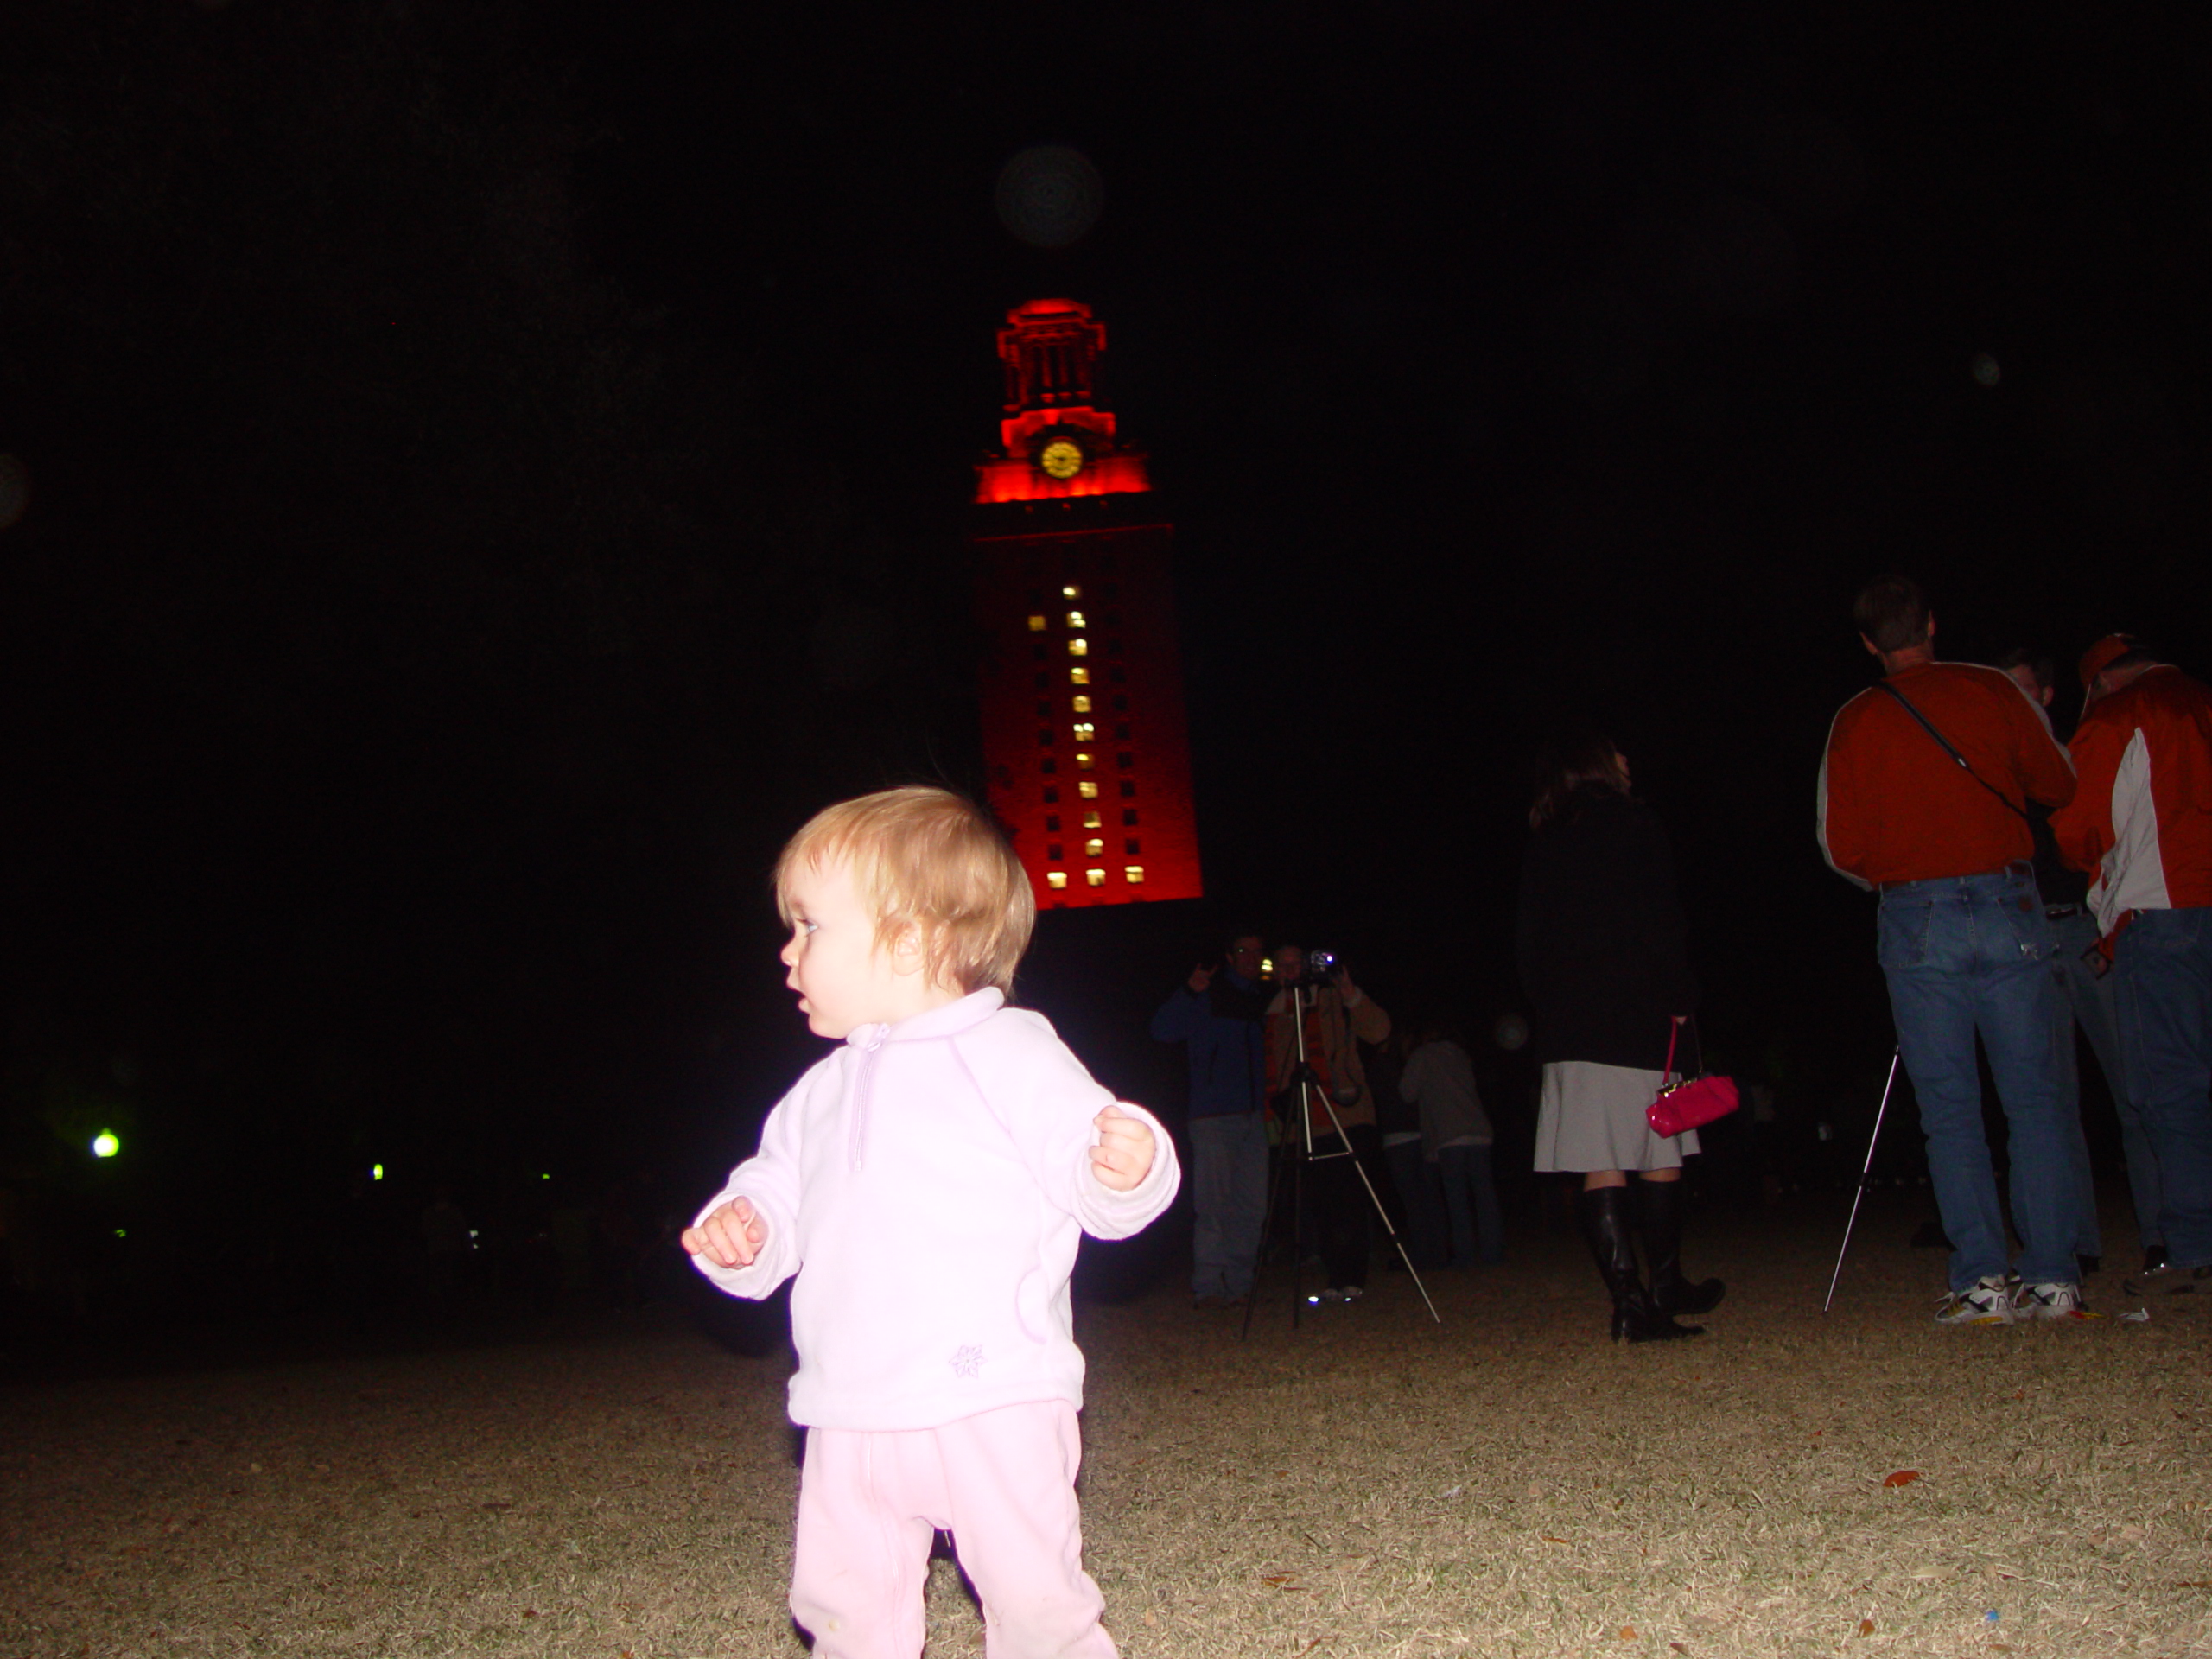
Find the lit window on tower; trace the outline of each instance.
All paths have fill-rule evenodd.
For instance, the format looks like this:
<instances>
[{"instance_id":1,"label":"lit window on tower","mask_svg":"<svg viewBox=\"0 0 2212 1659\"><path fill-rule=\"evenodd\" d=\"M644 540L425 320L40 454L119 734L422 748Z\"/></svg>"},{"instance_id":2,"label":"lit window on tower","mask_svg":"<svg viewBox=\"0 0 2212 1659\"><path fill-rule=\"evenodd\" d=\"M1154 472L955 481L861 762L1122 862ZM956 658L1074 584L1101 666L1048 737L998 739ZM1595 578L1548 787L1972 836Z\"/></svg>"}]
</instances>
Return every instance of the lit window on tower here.
<instances>
[{"instance_id":1,"label":"lit window on tower","mask_svg":"<svg viewBox=\"0 0 2212 1659\"><path fill-rule=\"evenodd\" d=\"M1141 865L1129 865L1125 868L1125 878L1130 885L1141 885L1144 880L1144 868Z\"/></svg>"},{"instance_id":2,"label":"lit window on tower","mask_svg":"<svg viewBox=\"0 0 2212 1659\"><path fill-rule=\"evenodd\" d=\"M1047 884L1050 888L1056 890L1065 889L1068 879L1066 871L1055 870L1047 873Z\"/></svg>"},{"instance_id":3,"label":"lit window on tower","mask_svg":"<svg viewBox=\"0 0 2212 1659\"><path fill-rule=\"evenodd\" d=\"M1068 653L1073 656L1086 656L1088 652L1088 641L1083 638L1071 638L1067 643Z\"/></svg>"},{"instance_id":4,"label":"lit window on tower","mask_svg":"<svg viewBox=\"0 0 2212 1659\"><path fill-rule=\"evenodd\" d=\"M1032 614L1027 618L1030 632L1044 632L1047 626L1047 618L1041 614Z\"/></svg>"},{"instance_id":5,"label":"lit window on tower","mask_svg":"<svg viewBox=\"0 0 2212 1659\"><path fill-rule=\"evenodd\" d=\"M1096 726L1092 721L1080 721L1073 723L1072 729L1075 739L1078 743L1086 743L1094 740L1096 734Z\"/></svg>"},{"instance_id":6,"label":"lit window on tower","mask_svg":"<svg viewBox=\"0 0 2212 1659\"><path fill-rule=\"evenodd\" d=\"M1102 826L1101 814L1094 810L1085 812L1083 816L1084 827L1087 829L1096 829Z\"/></svg>"},{"instance_id":7,"label":"lit window on tower","mask_svg":"<svg viewBox=\"0 0 2212 1659\"><path fill-rule=\"evenodd\" d=\"M1081 714L1092 712L1092 700L1086 695L1077 694L1071 698L1071 706L1074 712Z\"/></svg>"},{"instance_id":8,"label":"lit window on tower","mask_svg":"<svg viewBox=\"0 0 2212 1659\"><path fill-rule=\"evenodd\" d=\"M1087 800L1098 798L1098 786L1095 781L1084 780L1078 783L1078 794L1081 798ZM1123 786L1124 790L1133 793L1133 786L1125 781Z\"/></svg>"},{"instance_id":9,"label":"lit window on tower","mask_svg":"<svg viewBox=\"0 0 2212 1659\"><path fill-rule=\"evenodd\" d=\"M1088 752L1078 751L1075 757L1078 769L1088 771L1093 768L1094 757Z\"/></svg>"},{"instance_id":10,"label":"lit window on tower","mask_svg":"<svg viewBox=\"0 0 2212 1659\"><path fill-rule=\"evenodd\" d=\"M1078 685L1087 685L1090 683L1089 670L1084 666L1072 666L1070 670L1070 683Z\"/></svg>"},{"instance_id":11,"label":"lit window on tower","mask_svg":"<svg viewBox=\"0 0 2212 1659\"><path fill-rule=\"evenodd\" d=\"M1103 855L1104 848L1104 841L1099 838L1092 838L1085 842L1084 851L1086 856L1096 857Z\"/></svg>"},{"instance_id":12,"label":"lit window on tower","mask_svg":"<svg viewBox=\"0 0 2212 1659\"><path fill-rule=\"evenodd\" d=\"M1071 600L1077 599L1082 595L1079 586L1072 584L1063 585L1061 591L1063 597Z\"/></svg>"},{"instance_id":13,"label":"lit window on tower","mask_svg":"<svg viewBox=\"0 0 2212 1659\"><path fill-rule=\"evenodd\" d=\"M1066 614L1066 626L1071 630L1081 630L1087 626L1083 611L1071 610Z\"/></svg>"},{"instance_id":14,"label":"lit window on tower","mask_svg":"<svg viewBox=\"0 0 2212 1659\"><path fill-rule=\"evenodd\" d=\"M1103 887L1107 873L1102 868L1089 868L1084 873L1087 885L1094 887Z\"/></svg>"}]
</instances>

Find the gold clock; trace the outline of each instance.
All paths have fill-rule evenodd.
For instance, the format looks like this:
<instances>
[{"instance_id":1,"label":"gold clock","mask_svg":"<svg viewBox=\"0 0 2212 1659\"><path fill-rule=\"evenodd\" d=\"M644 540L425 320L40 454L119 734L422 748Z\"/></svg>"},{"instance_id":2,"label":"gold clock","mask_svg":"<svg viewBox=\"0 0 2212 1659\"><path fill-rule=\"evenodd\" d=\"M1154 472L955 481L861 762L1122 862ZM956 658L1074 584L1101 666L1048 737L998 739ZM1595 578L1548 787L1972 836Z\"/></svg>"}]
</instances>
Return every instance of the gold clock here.
<instances>
[{"instance_id":1,"label":"gold clock","mask_svg":"<svg viewBox=\"0 0 2212 1659\"><path fill-rule=\"evenodd\" d=\"M1068 438L1055 438L1045 445L1038 454L1038 464L1046 474L1057 480L1065 480L1074 478L1085 465L1085 457L1079 445Z\"/></svg>"}]
</instances>

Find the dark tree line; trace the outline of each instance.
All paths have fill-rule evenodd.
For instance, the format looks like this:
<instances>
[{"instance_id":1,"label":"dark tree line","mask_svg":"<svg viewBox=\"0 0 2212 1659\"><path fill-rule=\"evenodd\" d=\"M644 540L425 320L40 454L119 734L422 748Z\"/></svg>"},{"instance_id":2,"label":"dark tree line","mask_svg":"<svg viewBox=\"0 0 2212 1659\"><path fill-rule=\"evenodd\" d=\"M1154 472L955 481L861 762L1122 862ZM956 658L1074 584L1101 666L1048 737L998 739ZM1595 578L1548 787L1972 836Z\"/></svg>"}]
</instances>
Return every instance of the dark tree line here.
<instances>
[{"instance_id":1,"label":"dark tree line","mask_svg":"<svg viewBox=\"0 0 2212 1659\"><path fill-rule=\"evenodd\" d=\"M932 762L949 683L927 665L947 549L897 547L798 442L765 421L754 389L628 302L592 256L579 175L612 137L578 107L574 56L531 7L79 5L32 0L10 9L0 137L0 443L32 469L33 507L0 541L0 1004L5 1160L19 1179L89 1180L84 1143L111 1126L132 1168L201 1218L238 1211L217 1188L317 1192L372 1158L420 1173L524 1160L584 1166L712 1088L734 987L760 977L760 870L827 776L861 785Z\"/></svg>"}]
</instances>

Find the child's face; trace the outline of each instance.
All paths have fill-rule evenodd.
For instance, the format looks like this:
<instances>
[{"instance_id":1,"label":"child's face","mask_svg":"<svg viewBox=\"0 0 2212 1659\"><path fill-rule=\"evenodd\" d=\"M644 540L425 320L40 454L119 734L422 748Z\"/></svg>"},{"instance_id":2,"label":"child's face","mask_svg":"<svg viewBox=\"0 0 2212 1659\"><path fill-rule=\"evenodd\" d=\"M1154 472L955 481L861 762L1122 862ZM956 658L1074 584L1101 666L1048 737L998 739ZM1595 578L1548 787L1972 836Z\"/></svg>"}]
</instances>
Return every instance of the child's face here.
<instances>
[{"instance_id":1,"label":"child's face","mask_svg":"<svg viewBox=\"0 0 2212 1659\"><path fill-rule=\"evenodd\" d=\"M874 915L855 888L849 865L841 861L817 867L804 867L791 879L787 898L794 930L779 957L790 970L786 984L800 995L799 1007L816 1035L841 1040L859 1026L899 1021L925 1006L926 976L897 952L877 948Z\"/></svg>"}]
</instances>

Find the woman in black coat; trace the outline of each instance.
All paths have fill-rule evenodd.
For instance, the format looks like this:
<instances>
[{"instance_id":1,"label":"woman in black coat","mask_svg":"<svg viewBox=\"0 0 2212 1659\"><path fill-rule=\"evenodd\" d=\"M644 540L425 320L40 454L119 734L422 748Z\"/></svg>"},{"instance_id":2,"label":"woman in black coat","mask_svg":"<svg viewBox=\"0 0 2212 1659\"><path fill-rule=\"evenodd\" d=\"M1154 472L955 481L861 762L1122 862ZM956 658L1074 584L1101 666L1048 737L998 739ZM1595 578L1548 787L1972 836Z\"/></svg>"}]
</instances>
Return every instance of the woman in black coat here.
<instances>
[{"instance_id":1,"label":"woman in black coat","mask_svg":"<svg viewBox=\"0 0 2212 1659\"><path fill-rule=\"evenodd\" d=\"M1608 739L1588 733L1555 745L1546 757L1530 819L1533 832L1524 861L1516 928L1519 970L1534 1007L1536 1054L1543 1067L1535 1169L1582 1173L1578 1216L1613 1302L1616 1340L1643 1341L1700 1334L1701 1327L1678 1325L1671 1315L1708 1311L1725 1294L1720 1281L1687 1282L1680 1272L1683 1155L1699 1151L1695 1131L1665 1138L1651 1132L1643 1115L1663 1084L1670 1035L1687 1042L1696 998L1669 841L1654 811L1630 794L1628 761ZM1639 1274L1633 1241L1642 1231L1650 1282ZM1689 1058L1677 1052L1678 1073Z\"/></svg>"}]
</instances>

